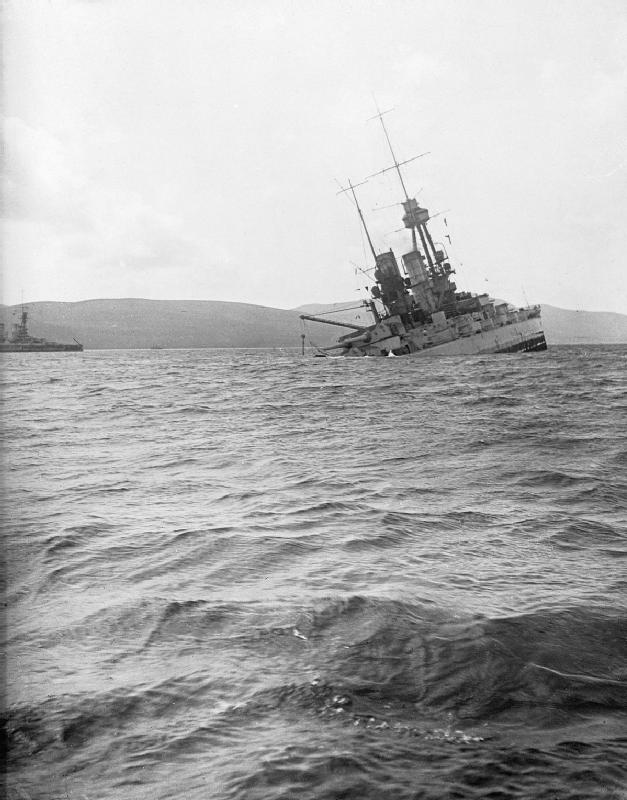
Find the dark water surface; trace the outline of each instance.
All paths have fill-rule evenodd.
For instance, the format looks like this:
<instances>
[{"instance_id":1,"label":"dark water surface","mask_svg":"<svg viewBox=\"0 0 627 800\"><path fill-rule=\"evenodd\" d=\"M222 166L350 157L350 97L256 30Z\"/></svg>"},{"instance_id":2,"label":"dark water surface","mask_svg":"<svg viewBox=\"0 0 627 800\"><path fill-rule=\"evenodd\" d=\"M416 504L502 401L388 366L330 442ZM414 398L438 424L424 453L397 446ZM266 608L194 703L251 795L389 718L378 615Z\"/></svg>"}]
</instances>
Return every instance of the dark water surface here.
<instances>
[{"instance_id":1,"label":"dark water surface","mask_svg":"<svg viewBox=\"0 0 627 800\"><path fill-rule=\"evenodd\" d=\"M119 351L5 356L2 363L6 478L4 546L9 578L6 600L8 667L8 798L287 800L445 798L625 798L627 752L626 535L627 348L554 348L545 354L433 359L309 359L274 351Z\"/></svg>"}]
</instances>

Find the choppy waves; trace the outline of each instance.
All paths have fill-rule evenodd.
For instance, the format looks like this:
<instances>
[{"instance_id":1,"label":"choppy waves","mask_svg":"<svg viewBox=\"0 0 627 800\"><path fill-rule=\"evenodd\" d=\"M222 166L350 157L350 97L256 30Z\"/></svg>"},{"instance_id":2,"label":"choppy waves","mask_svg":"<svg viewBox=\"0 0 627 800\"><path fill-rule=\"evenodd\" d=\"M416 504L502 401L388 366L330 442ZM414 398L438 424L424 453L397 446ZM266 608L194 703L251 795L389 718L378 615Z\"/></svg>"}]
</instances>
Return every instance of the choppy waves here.
<instances>
[{"instance_id":1,"label":"choppy waves","mask_svg":"<svg viewBox=\"0 0 627 800\"><path fill-rule=\"evenodd\" d=\"M625 350L574 347L531 356L433 360L307 360L285 353L214 351L136 351L8 360L4 375L8 499L4 530L9 575L6 602L9 697L4 719L8 753L7 793L10 798L365 798L620 798L626 776L627 638L625 634L626 475Z\"/></svg>"}]
</instances>

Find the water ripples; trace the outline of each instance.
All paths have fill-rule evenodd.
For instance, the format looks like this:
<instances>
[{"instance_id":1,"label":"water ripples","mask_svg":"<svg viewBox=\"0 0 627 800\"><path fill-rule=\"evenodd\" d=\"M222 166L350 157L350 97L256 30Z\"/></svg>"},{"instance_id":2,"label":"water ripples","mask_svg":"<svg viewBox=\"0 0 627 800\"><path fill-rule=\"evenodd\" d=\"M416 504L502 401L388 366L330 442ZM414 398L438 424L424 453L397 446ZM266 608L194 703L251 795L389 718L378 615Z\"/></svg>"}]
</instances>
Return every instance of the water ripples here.
<instances>
[{"instance_id":1,"label":"water ripples","mask_svg":"<svg viewBox=\"0 0 627 800\"><path fill-rule=\"evenodd\" d=\"M4 364L6 495L2 537L8 565L6 608L9 695L4 721L9 745L7 791L12 798L276 798L568 798L621 797L627 749L624 727L627 696L624 557L627 552L626 350L602 348L555 348L542 355L433 359L302 359L293 353L262 351L120 351L7 357Z\"/></svg>"}]
</instances>

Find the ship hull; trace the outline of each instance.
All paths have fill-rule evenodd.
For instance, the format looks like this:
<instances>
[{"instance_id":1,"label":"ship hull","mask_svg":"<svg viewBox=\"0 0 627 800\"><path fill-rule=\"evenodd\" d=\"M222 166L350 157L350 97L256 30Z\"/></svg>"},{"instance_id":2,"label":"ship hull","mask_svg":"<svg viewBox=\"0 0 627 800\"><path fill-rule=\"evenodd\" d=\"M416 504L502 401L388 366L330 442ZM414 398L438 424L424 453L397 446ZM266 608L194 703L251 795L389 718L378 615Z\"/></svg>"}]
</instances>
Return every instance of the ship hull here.
<instances>
[{"instance_id":1,"label":"ship hull","mask_svg":"<svg viewBox=\"0 0 627 800\"><path fill-rule=\"evenodd\" d=\"M409 354L413 357L443 356L456 355L474 355L494 353L534 352L547 350L547 346L540 318L535 318L519 322L512 323L505 326L459 338Z\"/></svg>"},{"instance_id":2,"label":"ship hull","mask_svg":"<svg viewBox=\"0 0 627 800\"><path fill-rule=\"evenodd\" d=\"M482 321L482 329L467 333L459 333L457 325L438 326L432 325L425 329L413 329L398 331L399 318L390 318L377 324L371 331L346 338L329 350L342 348L345 357L389 356L433 357L543 351L547 349L538 307L510 313L508 321L495 325L489 320ZM394 335L388 335L396 328Z\"/></svg>"},{"instance_id":3,"label":"ship hull","mask_svg":"<svg viewBox=\"0 0 627 800\"><path fill-rule=\"evenodd\" d=\"M0 353L46 352L79 352L83 351L83 344L36 343L0 343Z\"/></svg>"}]
</instances>

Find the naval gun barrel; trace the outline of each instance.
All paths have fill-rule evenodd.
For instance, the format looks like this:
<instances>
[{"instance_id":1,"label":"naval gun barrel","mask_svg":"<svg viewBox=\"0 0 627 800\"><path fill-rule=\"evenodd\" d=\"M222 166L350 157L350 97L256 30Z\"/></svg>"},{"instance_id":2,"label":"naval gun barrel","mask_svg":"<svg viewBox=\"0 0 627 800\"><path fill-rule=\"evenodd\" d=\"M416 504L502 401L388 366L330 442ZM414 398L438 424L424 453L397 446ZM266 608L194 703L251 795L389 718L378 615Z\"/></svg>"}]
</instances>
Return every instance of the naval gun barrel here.
<instances>
[{"instance_id":1,"label":"naval gun barrel","mask_svg":"<svg viewBox=\"0 0 627 800\"><path fill-rule=\"evenodd\" d=\"M325 319L323 318L305 314L301 314L299 319L314 321L326 324L339 326L359 331L366 331L369 329L367 327L356 325L355 324Z\"/></svg>"}]
</instances>

